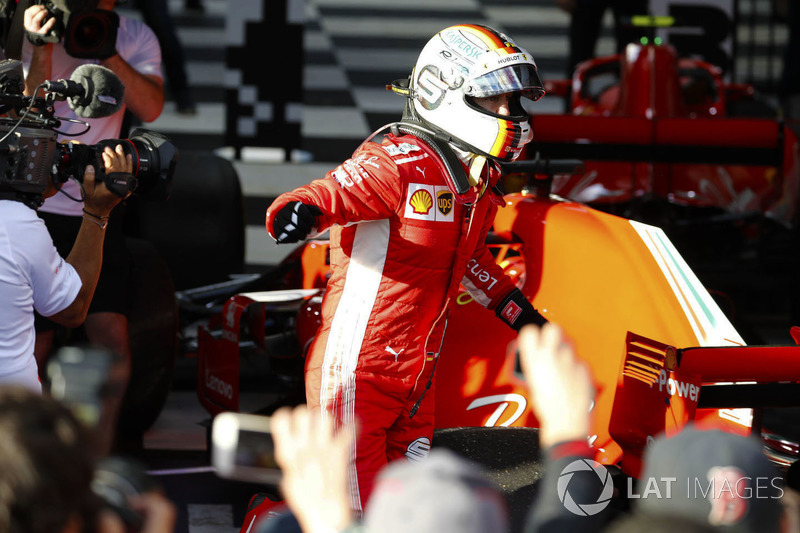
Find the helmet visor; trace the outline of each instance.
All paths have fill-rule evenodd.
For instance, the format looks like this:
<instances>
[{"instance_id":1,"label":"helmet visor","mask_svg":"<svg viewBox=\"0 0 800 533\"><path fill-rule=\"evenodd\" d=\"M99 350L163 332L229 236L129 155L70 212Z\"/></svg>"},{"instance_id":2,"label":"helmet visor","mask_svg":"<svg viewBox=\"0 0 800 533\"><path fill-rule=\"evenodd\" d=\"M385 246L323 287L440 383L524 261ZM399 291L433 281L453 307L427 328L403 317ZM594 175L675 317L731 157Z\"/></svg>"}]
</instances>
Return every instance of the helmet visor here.
<instances>
[{"instance_id":1,"label":"helmet visor","mask_svg":"<svg viewBox=\"0 0 800 533\"><path fill-rule=\"evenodd\" d=\"M472 85L469 95L473 97L482 98L510 92L521 92L523 97L536 101L546 93L535 67L528 64L522 64L502 68L483 75L472 80Z\"/></svg>"}]
</instances>

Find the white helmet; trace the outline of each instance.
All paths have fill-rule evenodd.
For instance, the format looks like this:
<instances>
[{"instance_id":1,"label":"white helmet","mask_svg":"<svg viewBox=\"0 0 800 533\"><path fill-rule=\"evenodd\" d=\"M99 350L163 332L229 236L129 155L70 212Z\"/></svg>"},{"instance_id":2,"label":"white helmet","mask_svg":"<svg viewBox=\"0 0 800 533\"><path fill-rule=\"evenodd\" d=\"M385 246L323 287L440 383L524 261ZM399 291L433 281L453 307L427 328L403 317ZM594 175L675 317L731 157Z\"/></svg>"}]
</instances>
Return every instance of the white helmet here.
<instances>
[{"instance_id":1,"label":"white helmet","mask_svg":"<svg viewBox=\"0 0 800 533\"><path fill-rule=\"evenodd\" d=\"M532 56L507 36L489 27L477 25L456 25L440 31L423 48L411 76L409 90L410 105L407 109L411 117L433 129L448 136L451 143L464 150L502 161L516 160L524 145L533 137L528 115L520 103L520 95L535 101L541 98L545 92ZM477 105L473 99L498 95L513 92L515 97L509 104L511 115L495 114Z\"/></svg>"}]
</instances>

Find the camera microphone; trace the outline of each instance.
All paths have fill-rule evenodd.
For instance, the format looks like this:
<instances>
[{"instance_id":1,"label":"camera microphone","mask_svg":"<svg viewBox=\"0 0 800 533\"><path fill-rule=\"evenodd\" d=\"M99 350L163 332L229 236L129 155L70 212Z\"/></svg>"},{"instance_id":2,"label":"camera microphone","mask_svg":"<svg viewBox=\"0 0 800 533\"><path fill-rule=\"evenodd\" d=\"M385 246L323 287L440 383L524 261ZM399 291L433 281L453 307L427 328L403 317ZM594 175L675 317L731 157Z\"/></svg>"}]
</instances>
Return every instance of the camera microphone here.
<instances>
[{"instance_id":1,"label":"camera microphone","mask_svg":"<svg viewBox=\"0 0 800 533\"><path fill-rule=\"evenodd\" d=\"M84 64L74 70L69 80L45 81L44 86L45 90L66 96L69 107L81 118L99 118L112 115L122 107L125 87L122 82L110 69L95 64Z\"/></svg>"}]
</instances>

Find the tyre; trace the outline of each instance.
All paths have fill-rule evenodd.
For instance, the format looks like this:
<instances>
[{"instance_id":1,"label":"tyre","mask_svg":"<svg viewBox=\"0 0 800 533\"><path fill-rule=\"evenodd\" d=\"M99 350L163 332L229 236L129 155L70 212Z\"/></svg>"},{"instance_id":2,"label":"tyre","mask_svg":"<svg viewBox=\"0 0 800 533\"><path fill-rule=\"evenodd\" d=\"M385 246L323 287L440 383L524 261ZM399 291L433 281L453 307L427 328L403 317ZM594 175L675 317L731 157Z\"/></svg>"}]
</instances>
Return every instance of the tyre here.
<instances>
[{"instance_id":1,"label":"tyre","mask_svg":"<svg viewBox=\"0 0 800 533\"><path fill-rule=\"evenodd\" d=\"M167 263L177 291L224 281L232 274L239 274L244 270L245 248L245 219L243 194L237 172L230 162L216 155L195 151L182 152L174 175L169 199L165 201L149 201L133 196L127 200L125 231L128 236L148 240Z\"/></svg>"},{"instance_id":2,"label":"tyre","mask_svg":"<svg viewBox=\"0 0 800 533\"><path fill-rule=\"evenodd\" d=\"M434 448L446 448L484 467L490 479L501 488L508 504L510 516L511 531L522 531L525 520L535 497L539 481L543 474L543 461L540 455L538 429L519 427L464 427L439 429L434 432L433 443Z\"/></svg>"},{"instance_id":3,"label":"tyre","mask_svg":"<svg viewBox=\"0 0 800 533\"><path fill-rule=\"evenodd\" d=\"M174 286L166 263L151 244L145 241L128 238L127 242L132 258L131 287L131 307L129 315L129 325L131 356L131 375L119 415L118 428L119 437L126 440L140 440L146 430L150 428L158 417L166 401L171 385L177 351L178 313Z\"/></svg>"}]
</instances>

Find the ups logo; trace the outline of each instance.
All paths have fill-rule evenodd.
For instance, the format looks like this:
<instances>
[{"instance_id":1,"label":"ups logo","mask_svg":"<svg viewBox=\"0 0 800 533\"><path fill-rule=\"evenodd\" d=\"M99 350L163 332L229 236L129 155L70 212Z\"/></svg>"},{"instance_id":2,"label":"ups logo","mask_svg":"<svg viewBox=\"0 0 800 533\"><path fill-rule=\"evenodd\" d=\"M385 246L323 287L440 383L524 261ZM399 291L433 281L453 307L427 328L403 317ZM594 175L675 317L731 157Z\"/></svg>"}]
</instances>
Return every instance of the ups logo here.
<instances>
[{"instance_id":1,"label":"ups logo","mask_svg":"<svg viewBox=\"0 0 800 533\"><path fill-rule=\"evenodd\" d=\"M437 207L439 211L443 215L449 214L453 207L453 196L452 192L448 191L439 191L437 194Z\"/></svg>"}]
</instances>

